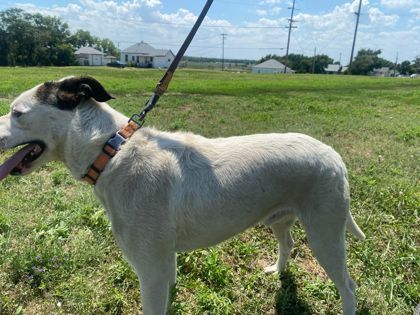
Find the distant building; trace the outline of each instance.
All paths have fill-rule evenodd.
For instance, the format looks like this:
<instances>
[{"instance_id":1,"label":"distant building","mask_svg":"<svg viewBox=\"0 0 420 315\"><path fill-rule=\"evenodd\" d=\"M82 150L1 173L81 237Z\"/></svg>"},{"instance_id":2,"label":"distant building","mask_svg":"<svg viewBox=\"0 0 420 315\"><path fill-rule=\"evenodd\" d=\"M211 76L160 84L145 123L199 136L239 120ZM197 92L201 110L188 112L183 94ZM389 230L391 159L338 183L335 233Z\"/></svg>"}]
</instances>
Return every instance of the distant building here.
<instances>
[{"instance_id":1,"label":"distant building","mask_svg":"<svg viewBox=\"0 0 420 315\"><path fill-rule=\"evenodd\" d=\"M382 68L375 69L374 68L370 75L384 77L389 77L394 76L394 70L391 70L390 67L380 67ZM395 76L399 75L399 72L397 71L395 71Z\"/></svg>"},{"instance_id":2,"label":"distant building","mask_svg":"<svg viewBox=\"0 0 420 315\"><path fill-rule=\"evenodd\" d=\"M283 64L280 62L274 59L270 59L268 60L263 62L259 64L252 66L252 73L263 74L269 74L269 73L273 74L280 73L284 73L284 71L285 67L286 67L286 73L295 73L295 71L287 67Z\"/></svg>"},{"instance_id":3,"label":"distant building","mask_svg":"<svg viewBox=\"0 0 420 315\"><path fill-rule=\"evenodd\" d=\"M168 68L175 56L171 50L165 49L156 49L150 45L144 42L140 42L133 45L121 51L120 61L125 64L130 62L136 66L140 67L159 68Z\"/></svg>"},{"instance_id":4,"label":"distant building","mask_svg":"<svg viewBox=\"0 0 420 315\"><path fill-rule=\"evenodd\" d=\"M95 49L91 47L80 47L75 53L76 57L78 60L79 65L86 66L100 66L104 65L104 53Z\"/></svg>"},{"instance_id":5,"label":"distant building","mask_svg":"<svg viewBox=\"0 0 420 315\"><path fill-rule=\"evenodd\" d=\"M338 74L342 73L348 69L348 67L339 65L340 64L329 64L326 69L325 67L324 70L327 74Z\"/></svg>"},{"instance_id":6,"label":"distant building","mask_svg":"<svg viewBox=\"0 0 420 315\"><path fill-rule=\"evenodd\" d=\"M114 62L118 59L117 58L111 55L107 55L103 57L104 66L105 65L107 65L109 63Z\"/></svg>"}]
</instances>

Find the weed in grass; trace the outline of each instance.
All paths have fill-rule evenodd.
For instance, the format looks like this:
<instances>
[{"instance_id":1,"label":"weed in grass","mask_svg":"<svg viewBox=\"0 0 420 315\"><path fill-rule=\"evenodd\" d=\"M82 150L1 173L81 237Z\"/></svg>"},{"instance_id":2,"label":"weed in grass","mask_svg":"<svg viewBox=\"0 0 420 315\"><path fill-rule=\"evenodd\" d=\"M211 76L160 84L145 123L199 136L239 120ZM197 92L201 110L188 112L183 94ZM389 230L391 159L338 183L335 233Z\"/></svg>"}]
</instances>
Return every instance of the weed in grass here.
<instances>
[{"instance_id":1,"label":"weed in grass","mask_svg":"<svg viewBox=\"0 0 420 315\"><path fill-rule=\"evenodd\" d=\"M67 265L64 262L68 259L59 246L45 246L45 244L33 243L20 252L13 253L10 259L10 270L11 280L15 285L21 282L28 285L33 288L35 293L40 294L48 290L53 286L54 282L60 278L62 272L67 270L59 270Z\"/></svg>"},{"instance_id":2,"label":"weed in grass","mask_svg":"<svg viewBox=\"0 0 420 315\"><path fill-rule=\"evenodd\" d=\"M188 254L184 253L179 255L177 264L181 266L180 273L192 275L193 274L209 286L217 288L222 288L228 285L232 280L230 276L229 268L220 260L218 251L214 249L210 249L206 250L195 251L194 254Z\"/></svg>"},{"instance_id":3,"label":"weed in grass","mask_svg":"<svg viewBox=\"0 0 420 315\"><path fill-rule=\"evenodd\" d=\"M0 213L0 235L3 235L7 233L10 229L10 225L11 223L9 218L4 214Z\"/></svg>"},{"instance_id":4,"label":"weed in grass","mask_svg":"<svg viewBox=\"0 0 420 315\"><path fill-rule=\"evenodd\" d=\"M198 308L197 307L198 314L219 315L228 315L232 314L233 306L232 301L228 298L219 293L212 290L205 291L200 291L197 298Z\"/></svg>"},{"instance_id":5,"label":"weed in grass","mask_svg":"<svg viewBox=\"0 0 420 315\"><path fill-rule=\"evenodd\" d=\"M175 120L169 125L169 130L174 131L181 130L185 130L189 129L187 128L188 126L185 120L181 118L179 118Z\"/></svg>"},{"instance_id":6,"label":"weed in grass","mask_svg":"<svg viewBox=\"0 0 420 315\"><path fill-rule=\"evenodd\" d=\"M410 145L415 145L417 140L420 138L420 126L416 126L418 127L413 127L398 131L397 135L397 139L405 142Z\"/></svg>"}]
</instances>

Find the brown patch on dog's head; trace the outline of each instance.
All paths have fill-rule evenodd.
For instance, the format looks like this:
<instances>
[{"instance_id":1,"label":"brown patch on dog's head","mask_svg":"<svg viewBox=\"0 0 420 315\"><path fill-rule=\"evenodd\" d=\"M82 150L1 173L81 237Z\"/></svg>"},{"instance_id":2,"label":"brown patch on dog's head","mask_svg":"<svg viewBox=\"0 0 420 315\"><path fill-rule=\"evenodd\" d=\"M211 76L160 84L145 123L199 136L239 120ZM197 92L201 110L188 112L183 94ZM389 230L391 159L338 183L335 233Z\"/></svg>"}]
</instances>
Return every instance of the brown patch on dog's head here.
<instances>
[{"instance_id":1,"label":"brown patch on dog's head","mask_svg":"<svg viewBox=\"0 0 420 315\"><path fill-rule=\"evenodd\" d=\"M53 105L55 104L57 99L56 96L58 88L57 83L58 82L48 81L41 85L36 91L35 97L41 102L45 104Z\"/></svg>"},{"instance_id":2,"label":"brown patch on dog's head","mask_svg":"<svg viewBox=\"0 0 420 315\"><path fill-rule=\"evenodd\" d=\"M76 107L83 101L92 98L99 102L105 102L113 98L96 79L88 76L83 77L73 77L59 81L53 81L47 82L40 86L36 92L36 96L41 102L58 107L59 109L66 110L72 110Z\"/></svg>"}]
</instances>

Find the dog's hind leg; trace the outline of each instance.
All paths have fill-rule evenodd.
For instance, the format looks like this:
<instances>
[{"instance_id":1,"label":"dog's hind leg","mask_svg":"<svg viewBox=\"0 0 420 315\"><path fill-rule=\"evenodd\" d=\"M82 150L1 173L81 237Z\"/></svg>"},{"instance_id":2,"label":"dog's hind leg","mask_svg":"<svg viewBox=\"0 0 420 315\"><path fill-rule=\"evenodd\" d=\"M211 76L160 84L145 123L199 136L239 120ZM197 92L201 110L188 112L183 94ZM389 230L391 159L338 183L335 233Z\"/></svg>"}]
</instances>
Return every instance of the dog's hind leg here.
<instances>
[{"instance_id":1,"label":"dog's hind leg","mask_svg":"<svg viewBox=\"0 0 420 315\"><path fill-rule=\"evenodd\" d=\"M317 207L311 211L311 215L299 218L307 234L309 245L320 264L337 287L341 297L344 315L354 315L356 310L355 285L348 272L346 264L345 237L346 214L345 211L336 211L332 210L328 207L322 208Z\"/></svg>"},{"instance_id":2,"label":"dog's hind leg","mask_svg":"<svg viewBox=\"0 0 420 315\"><path fill-rule=\"evenodd\" d=\"M270 226L278 242L278 258L275 264L267 267L263 270L267 273L279 273L284 271L288 259L294 243L290 230L296 220L294 215L288 215L275 222Z\"/></svg>"}]
</instances>

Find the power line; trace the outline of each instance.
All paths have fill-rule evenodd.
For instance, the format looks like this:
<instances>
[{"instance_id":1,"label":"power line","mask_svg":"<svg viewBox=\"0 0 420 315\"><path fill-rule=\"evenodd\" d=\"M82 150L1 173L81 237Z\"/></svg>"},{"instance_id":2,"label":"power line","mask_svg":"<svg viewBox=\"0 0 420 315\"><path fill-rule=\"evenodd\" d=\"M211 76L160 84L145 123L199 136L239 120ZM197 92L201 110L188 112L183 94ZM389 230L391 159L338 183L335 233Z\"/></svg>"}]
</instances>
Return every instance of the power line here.
<instances>
[{"instance_id":1,"label":"power line","mask_svg":"<svg viewBox=\"0 0 420 315\"><path fill-rule=\"evenodd\" d=\"M258 25L254 26L246 26L224 25L216 25L204 24L200 27L205 28L219 28L240 29L281 29L281 27L279 26L262 26ZM191 24L182 23L164 22L151 21L143 20L140 21L134 18L129 18L128 21L135 22L137 26L137 24L146 24L149 28L151 24L152 25L169 25L183 27L190 28Z\"/></svg>"},{"instance_id":2,"label":"power line","mask_svg":"<svg viewBox=\"0 0 420 315\"><path fill-rule=\"evenodd\" d=\"M224 50L281 50L285 48L279 47L242 47L228 46L224 45ZM147 42L147 44L161 46L179 47L182 43L176 43L156 42ZM189 47L193 48L214 49L220 49L220 45L207 46L197 45L190 45ZM137 41L124 41L111 39L112 41L116 43L120 46L122 43L129 44L135 44L139 42ZM227 36L227 34L224 35Z\"/></svg>"}]
</instances>

